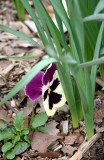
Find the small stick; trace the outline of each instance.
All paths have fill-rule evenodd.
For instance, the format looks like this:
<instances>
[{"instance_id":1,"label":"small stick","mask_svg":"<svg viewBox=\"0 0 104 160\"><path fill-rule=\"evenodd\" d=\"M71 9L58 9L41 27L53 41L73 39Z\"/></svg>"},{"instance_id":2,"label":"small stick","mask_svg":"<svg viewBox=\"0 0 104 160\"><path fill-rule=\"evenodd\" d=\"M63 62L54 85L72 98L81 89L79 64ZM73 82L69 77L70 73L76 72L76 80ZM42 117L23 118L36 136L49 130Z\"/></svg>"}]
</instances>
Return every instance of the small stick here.
<instances>
[{"instance_id":1,"label":"small stick","mask_svg":"<svg viewBox=\"0 0 104 160\"><path fill-rule=\"evenodd\" d=\"M5 79L10 81L12 82L14 82L1 74L0 75L1 77L5 78Z\"/></svg>"},{"instance_id":2,"label":"small stick","mask_svg":"<svg viewBox=\"0 0 104 160\"><path fill-rule=\"evenodd\" d=\"M4 103L8 109L13 111L13 112L17 114L19 111L12 107L9 103L6 102Z\"/></svg>"},{"instance_id":3,"label":"small stick","mask_svg":"<svg viewBox=\"0 0 104 160\"><path fill-rule=\"evenodd\" d=\"M83 142L80 146L78 150L72 157L67 159L68 160L80 160L83 156L83 155L95 142L100 138L101 134L102 133L96 133L95 135L91 137L89 141L85 142Z\"/></svg>"},{"instance_id":4,"label":"small stick","mask_svg":"<svg viewBox=\"0 0 104 160\"><path fill-rule=\"evenodd\" d=\"M97 77L96 78L96 82L102 87L104 87L104 82L100 79Z\"/></svg>"}]
</instances>

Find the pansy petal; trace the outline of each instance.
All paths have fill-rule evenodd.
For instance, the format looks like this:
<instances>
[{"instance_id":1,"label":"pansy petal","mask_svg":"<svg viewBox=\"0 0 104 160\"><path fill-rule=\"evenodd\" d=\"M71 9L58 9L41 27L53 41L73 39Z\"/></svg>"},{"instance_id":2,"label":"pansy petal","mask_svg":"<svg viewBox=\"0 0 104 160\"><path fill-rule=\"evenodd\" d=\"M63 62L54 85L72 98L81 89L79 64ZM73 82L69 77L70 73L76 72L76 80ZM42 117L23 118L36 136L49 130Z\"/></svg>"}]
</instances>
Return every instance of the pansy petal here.
<instances>
[{"instance_id":1,"label":"pansy petal","mask_svg":"<svg viewBox=\"0 0 104 160\"><path fill-rule=\"evenodd\" d=\"M54 104L58 104L61 100L62 96L63 95L53 92L49 95L49 109L53 110L52 109Z\"/></svg>"},{"instance_id":2,"label":"pansy petal","mask_svg":"<svg viewBox=\"0 0 104 160\"><path fill-rule=\"evenodd\" d=\"M53 116L55 114L56 110L56 108L54 107L51 109L49 109L49 96L46 97L48 98L44 101L43 102L44 107L46 112L48 116Z\"/></svg>"},{"instance_id":3,"label":"pansy petal","mask_svg":"<svg viewBox=\"0 0 104 160\"><path fill-rule=\"evenodd\" d=\"M27 94L32 101L33 101L40 97L42 94L42 86L43 86L42 82L42 78L44 74L44 72L40 72L26 85L25 90L26 96Z\"/></svg>"},{"instance_id":4,"label":"pansy petal","mask_svg":"<svg viewBox=\"0 0 104 160\"><path fill-rule=\"evenodd\" d=\"M66 99L61 83L59 77L57 69L54 73L52 81L46 85L43 85L42 89L43 101L44 107L46 112L48 116L53 116L58 108L63 106L65 104L66 100ZM48 95L47 93L49 92L46 90L51 89L51 93ZM44 98L45 96L45 100Z\"/></svg>"},{"instance_id":5,"label":"pansy petal","mask_svg":"<svg viewBox=\"0 0 104 160\"><path fill-rule=\"evenodd\" d=\"M53 83L50 87L51 90L53 91L57 88L60 83L60 81L57 77L55 80L53 78Z\"/></svg>"},{"instance_id":6,"label":"pansy petal","mask_svg":"<svg viewBox=\"0 0 104 160\"><path fill-rule=\"evenodd\" d=\"M43 85L46 85L52 81L53 77L54 74L56 70L57 70L56 65L57 64L53 63L50 65L49 66L44 74L43 78L42 79Z\"/></svg>"}]
</instances>

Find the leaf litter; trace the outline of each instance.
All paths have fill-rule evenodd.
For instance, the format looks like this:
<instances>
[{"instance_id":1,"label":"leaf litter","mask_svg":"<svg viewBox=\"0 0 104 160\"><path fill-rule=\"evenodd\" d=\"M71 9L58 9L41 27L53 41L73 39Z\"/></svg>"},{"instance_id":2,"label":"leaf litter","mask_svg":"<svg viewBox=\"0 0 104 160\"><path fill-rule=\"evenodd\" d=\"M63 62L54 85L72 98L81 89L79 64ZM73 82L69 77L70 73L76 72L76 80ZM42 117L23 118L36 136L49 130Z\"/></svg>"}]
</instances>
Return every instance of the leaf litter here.
<instances>
[{"instance_id":1,"label":"leaf litter","mask_svg":"<svg viewBox=\"0 0 104 160\"><path fill-rule=\"evenodd\" d=\"M67 104L65 104L65 107L60 108L60 109L53 118L51 116L45 126L47 127L48 132L46 134L39 132L33 132L31 141L32 151L31 149L25 152L28 156L21 154L22 159L26 159L33 158L41 160L41 157L44 157L44 159L64 160L73 155L79 147L84 141L85 135L85 126L83 121L79 121L79 129L73 130L72 128L72 124L69 111ZM41 49L9 33L5 32L0 29L0 55L13 56L18 56L35 54L39 55L36 58L22 61L18 60L4 60L0 59L0 72L2 73L2 77L0 74L0 99L2 99L13 87L38 61L47 57L44 50ZM36 113L43 111L43 104L41 98L34 102L30 102L30 100L26 97L24 93L24 89L16 95L10 100L9 99L8 104L5 103L0 110L0 117L8 122L12 122L14 117L18 111L23 110L24 112L24 128L27 130L29 122L31 113L33 109L37 112ZM5 1L1 0L0 3L0 24L6 25L22 32L28 35L34 39L41 45L41 41L38 35L37 31L34 26L30 27L33 22L28 14L26 12L26 18L25 22L18 21L12 2L9 0ZM96 91L95 103L95 109L94 114L95 128L96 132L104 132L104 93L100 90ZM103 145L102 136L92 147L92 148L88 150L86 154L83 155L83 160L86 160L90 158L96 157L97 154L99 154L99 158L104 149ZM51 17L53 17L53 13L52 8L48 0L43 0L46 8ZM97 148L99 148L99 153L96 152ZM18 155L17 160L21 159ZM12 107L14 109L9 109ZM37 150L38 152L33 151Z\"/></svg>"}]
</instances>

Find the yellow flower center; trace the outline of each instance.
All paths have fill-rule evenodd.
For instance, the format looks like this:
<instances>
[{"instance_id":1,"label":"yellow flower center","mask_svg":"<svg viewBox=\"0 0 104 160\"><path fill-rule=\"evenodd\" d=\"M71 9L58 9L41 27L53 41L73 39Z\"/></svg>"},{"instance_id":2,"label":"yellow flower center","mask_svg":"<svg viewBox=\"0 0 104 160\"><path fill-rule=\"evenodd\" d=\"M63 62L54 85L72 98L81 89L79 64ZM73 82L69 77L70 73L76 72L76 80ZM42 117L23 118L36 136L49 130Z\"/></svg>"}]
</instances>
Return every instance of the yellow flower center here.
<instances>
[{"instance_id":1,"label":"yellow flower center","mask_svg":"<svg viewBox=\"0 0 104 160\"><path fill-rule=\"evenodd\" d=\"M51 92L51 89L48 90L48 96Z\"/></svg>"}]
</instances>

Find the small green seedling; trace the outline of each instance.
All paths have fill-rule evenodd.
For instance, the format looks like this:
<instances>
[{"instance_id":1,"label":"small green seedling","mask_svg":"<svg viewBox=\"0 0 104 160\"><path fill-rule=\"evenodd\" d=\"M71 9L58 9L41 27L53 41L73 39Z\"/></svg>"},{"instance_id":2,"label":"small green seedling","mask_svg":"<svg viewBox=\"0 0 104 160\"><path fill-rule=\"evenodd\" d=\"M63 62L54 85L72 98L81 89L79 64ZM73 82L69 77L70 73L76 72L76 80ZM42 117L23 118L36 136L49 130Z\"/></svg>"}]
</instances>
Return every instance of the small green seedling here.
<instances>
[{"instance_id":1,"label":"small green seedling","mask_svg":"<svg viewBox=\"0 0 104 160\"><path fill-rule=\"evenodd\" d=\"M26 129L23 129L23 122L24 124L23 115L23 111L21 111L15 116L14 120L13 125L7 124L7 122L6 121L5 125L3 121L3 125L0 126L0 141L4 141L4 143L2 147L2 151L5 155L4 160L9 159L14 159L15 156L20 154L24 152L26 149L30 147L30 140L28 138L29 134L31 130L31 129L35 129L37 131L45 132L47 131L45 127L41 126L45 124L48 118L48 117L45 112L44 114L43 112L37 115L36 118L34 118L32 122L30 131Z\"/></svg>"}]
</instances>

